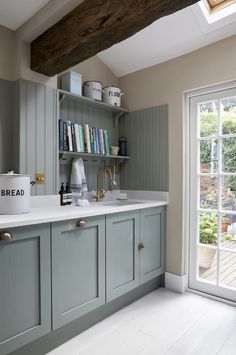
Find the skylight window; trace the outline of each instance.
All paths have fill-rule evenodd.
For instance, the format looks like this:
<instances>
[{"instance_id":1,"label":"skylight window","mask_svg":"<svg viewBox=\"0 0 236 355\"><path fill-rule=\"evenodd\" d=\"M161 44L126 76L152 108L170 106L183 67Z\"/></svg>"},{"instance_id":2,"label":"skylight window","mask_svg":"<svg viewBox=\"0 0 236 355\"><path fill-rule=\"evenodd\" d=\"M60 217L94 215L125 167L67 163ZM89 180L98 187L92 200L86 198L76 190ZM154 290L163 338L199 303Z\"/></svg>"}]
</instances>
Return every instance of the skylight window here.
<instances>
[{"instance_id":1,"label":"skylight window","mask_svg":"<svg viewBox=\"0 0 236 355\"><path fill-rule=\"evenodd\" d=\"M209 25L218 23L219 27L235 21L236 9L236 0L203 0L198 3L198 4L208 24Z\"/></svg>"},{"instance_id":2,"label":"skylight window","mask_svg":"<svg viewBox=\"0 0 236 355\"><path fill-rule=\"evenodd\" d=\"M219 11L226 7L231 5L235 3L236 3L236 1L232 0L205 0L206 5L208 8L208 9L210 12Z\"/></svg>"}]
</instances>

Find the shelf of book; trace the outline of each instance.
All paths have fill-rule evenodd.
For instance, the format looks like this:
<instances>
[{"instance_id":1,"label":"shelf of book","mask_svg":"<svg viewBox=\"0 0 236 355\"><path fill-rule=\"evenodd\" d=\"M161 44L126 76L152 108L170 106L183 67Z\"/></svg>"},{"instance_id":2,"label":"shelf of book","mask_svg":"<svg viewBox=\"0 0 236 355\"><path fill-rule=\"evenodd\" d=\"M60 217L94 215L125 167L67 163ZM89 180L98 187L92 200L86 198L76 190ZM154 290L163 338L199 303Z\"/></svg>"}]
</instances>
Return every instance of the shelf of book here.
<instances>
[{"instance_id":1,"label":"shelf of book","mask_svg":"<svg viewBox=\"0 0 236 355\"><path fill-rule=\"evenodd\" d=\"M88 161L91 160L96 162L99 161L111 161L111 160L115 161L119 164L120 164L125 160L131 159L130 158L130 156L108 155L97 154L91 153L74 152L66 151L59 151L59 158L60 162L63 162L70 163L72 159L76 158L77 157L81 157L84 161Z\"/></svg>"}]
</instances>

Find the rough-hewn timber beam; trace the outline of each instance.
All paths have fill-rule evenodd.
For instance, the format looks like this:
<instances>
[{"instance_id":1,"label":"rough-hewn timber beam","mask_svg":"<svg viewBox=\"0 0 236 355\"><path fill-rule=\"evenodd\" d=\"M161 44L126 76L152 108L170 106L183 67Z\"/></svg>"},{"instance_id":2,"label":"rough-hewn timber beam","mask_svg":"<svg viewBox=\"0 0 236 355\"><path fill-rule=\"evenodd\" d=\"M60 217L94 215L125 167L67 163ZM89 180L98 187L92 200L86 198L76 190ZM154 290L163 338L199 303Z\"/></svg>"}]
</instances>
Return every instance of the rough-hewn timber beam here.
<instances>
[{"instance_id":1,"label":"rough-hewn timber beam","mask_svg":"<svg viewBox=\"0 0 236 355\"><path fill-rule=\"evenodd\" d=\"M61 72L87 59L121 41L133 35L158 19L182 9L197 2L199 0L84 0L81 4L74 9L53 26L51 27L31 43L31 69L48 76L52 76Z\"/></svg>"}]
</instances>

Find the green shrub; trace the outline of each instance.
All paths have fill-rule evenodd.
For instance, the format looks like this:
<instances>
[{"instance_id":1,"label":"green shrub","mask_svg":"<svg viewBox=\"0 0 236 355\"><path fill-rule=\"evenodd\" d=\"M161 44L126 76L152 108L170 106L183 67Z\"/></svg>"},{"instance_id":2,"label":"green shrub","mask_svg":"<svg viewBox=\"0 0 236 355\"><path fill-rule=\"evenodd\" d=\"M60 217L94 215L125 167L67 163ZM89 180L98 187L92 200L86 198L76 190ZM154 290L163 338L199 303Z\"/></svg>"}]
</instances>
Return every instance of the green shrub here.
<instances>
[{"instance_id":1,"label":"green shrub","mask_svg":"<svg viewBox=\"0 0 236 355\"><path fill-rule=\"evenodd\" d=\"M200 213L200 243L205 244L211 244L216 245L217 241L217 214L215 213L207 213L204 212Z\"/></svg>"}]
</instances>

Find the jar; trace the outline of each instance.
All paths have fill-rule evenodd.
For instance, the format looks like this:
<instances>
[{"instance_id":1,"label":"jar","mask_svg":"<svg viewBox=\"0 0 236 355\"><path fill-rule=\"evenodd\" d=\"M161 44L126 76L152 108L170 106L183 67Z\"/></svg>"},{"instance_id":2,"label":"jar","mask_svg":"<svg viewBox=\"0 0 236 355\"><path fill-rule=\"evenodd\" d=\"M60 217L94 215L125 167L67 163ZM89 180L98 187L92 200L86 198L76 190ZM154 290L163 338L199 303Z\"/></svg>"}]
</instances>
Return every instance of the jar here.
<instances>
[{"instance_id":1,"label":"jar","mask_svg":"<svg viewBox=\"0 0 236 355\"><path fill-rule=\"evenodd\" d=\"M121 136L119 139L119 155L122 156L126 156L127 154L127 140L125 136Z\"/></svg>"}]
</instances>

